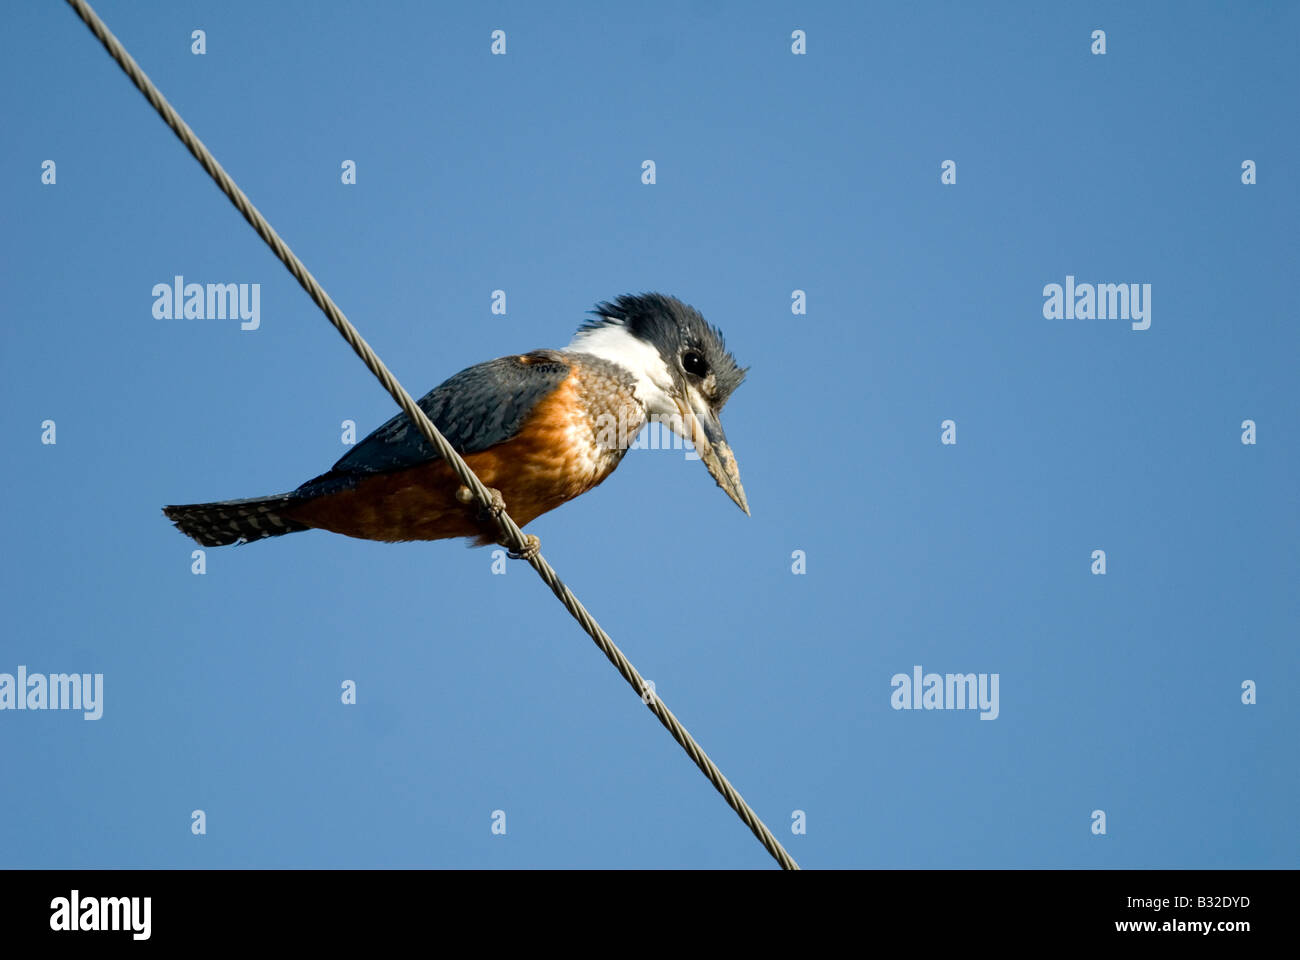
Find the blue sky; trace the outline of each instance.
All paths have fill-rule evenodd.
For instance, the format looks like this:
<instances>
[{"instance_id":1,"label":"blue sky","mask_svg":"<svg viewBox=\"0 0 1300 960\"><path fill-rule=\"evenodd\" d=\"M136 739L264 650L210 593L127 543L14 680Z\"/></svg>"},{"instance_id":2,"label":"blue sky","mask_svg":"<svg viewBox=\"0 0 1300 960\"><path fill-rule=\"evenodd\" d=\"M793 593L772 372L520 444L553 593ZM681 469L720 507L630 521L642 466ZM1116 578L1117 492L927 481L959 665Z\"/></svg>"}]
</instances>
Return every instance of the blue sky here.
<instances>
[{"instance_id":1,"label":"blue sky","mask_svg":"<svg viewBox=\"0 0 1300 960\"><path fill-rule=\"evenodd\" d=\"M749 375L723 415L754 515L747 519L681 451L634 450L604 486L530 525L552 563L804 867L1294 867L1300 861L1297 656L1297 246L1297 4L560 4L213 4L100 1L100 14L415 396L476 361L566 341L595 301L646 289L679 295L719 326ZM385 546L317 532L208 552L203 576L160 505L279 493L325 470L342 454L341 421L367 434L396 408L70 10L49 2L15 7L0 42L4 114L0 426L6 445L1 671L103 673L103 715L0 710L0 747L11 785L0 793L0 864L14 867L769 867L771 860L525 564L493 576L491 553L449 542ZM155 320L151 288L180 274L192 282L260 283L260 329L220 319ZM893 710L891 677L923 671L999 675L998 718L967 710ZM1120 319L1044 319L1044 286L1076 282L1151 284L1149 330ZM489 54L491 30L506 31L506 55ZM491 314L492 290L507 291L507 315ZM207 54L191 54L191 30L206 30ZM1106 55L1090 54L1092 30L1106 30ZM806 30L807 55L791 54L792 30ZM340 184L342 161L356 161L357 184ZM342 681L356 682L358 703L340 703Z\"/></svg>"}]
</instances>

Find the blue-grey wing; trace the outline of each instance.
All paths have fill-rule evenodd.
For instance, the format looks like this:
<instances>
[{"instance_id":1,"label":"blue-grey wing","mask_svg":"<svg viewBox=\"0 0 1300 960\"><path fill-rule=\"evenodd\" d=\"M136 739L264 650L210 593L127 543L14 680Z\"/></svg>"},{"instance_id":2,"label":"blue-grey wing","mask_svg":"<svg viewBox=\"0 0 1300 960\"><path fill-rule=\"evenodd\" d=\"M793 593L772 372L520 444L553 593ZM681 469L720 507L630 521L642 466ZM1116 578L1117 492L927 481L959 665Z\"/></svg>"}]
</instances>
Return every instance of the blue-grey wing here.
<instances>
[{"instance_id":1,"label":"blue-grey wing","mask_svg":"<svg viewBox=\"0 0 1300 960\"><path fill-rule=\"evenodd\" d=\"M463 370L426 394L417 403L461 455L477 452L506 441L516 435L539 401L551 394L568 376L572 368L566 358L556 351L539 350L523 356L514 355L489 361ZM336 463L327 476L370 474L403 469L438 459L436 452L403 411L366 437Z\"/></svg>"}]
</instances>

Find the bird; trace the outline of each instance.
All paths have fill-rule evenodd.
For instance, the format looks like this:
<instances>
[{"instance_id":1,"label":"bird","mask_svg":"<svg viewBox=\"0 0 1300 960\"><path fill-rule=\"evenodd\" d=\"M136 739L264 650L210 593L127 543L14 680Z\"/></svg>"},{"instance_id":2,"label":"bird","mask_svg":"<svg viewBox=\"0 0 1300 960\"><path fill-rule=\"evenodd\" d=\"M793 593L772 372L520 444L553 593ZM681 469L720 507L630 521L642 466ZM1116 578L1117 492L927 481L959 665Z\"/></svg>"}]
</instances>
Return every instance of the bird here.
<instances>
[{"instance_id":1,"label":"bird","mask_svg":"<svg viewBox=\"0 0 1300 960\"><path fill-rule=\"evenodd\" d=\"M204 547L246 543L313 529L382 542L426 541L466 537L479 546L503 542L493 511L506 509L520 527L601 484L618 466L646 422L659 421L691 444L719 487L749 516L750 511L734 456L721 425L720 412L746 374L726 347L723 335L694 308L671 296L643 292L596 304L566 347L505 356L464 369L424 395L417 403L492 493L493 510L484 510L403 411L376 429L322 474L285 493L261 497L162 507L164 515L182 532ZM525 559L536 552L538 538L528 534Z\"/></svg>"}]
</instances>

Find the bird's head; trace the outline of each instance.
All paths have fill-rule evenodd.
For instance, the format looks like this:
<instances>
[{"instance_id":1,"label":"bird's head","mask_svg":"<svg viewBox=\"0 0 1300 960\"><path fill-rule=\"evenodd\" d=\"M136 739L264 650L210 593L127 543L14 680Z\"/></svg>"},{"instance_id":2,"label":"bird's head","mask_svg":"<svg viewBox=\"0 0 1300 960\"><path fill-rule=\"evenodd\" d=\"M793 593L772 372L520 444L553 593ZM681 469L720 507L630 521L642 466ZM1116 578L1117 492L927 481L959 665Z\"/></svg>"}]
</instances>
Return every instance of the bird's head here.
<instances>
[{"instance_id":1,"label":"bird's head","mask_svg":"<svg viewBox=\"0 0 1300 960\"><path fill-rule=\"evenodd\" d=\"M635 395L650 417L656 418L692 444L717 483L745 513L749 511L738 468L720 422L721 409L746 375L726 348L721 332L707 323L698 311L673 297L650 293L624 296L595 306L593 318L582 325L567 349L596 355L625 369L635 380Z\"/></svg>"}]
</instances>

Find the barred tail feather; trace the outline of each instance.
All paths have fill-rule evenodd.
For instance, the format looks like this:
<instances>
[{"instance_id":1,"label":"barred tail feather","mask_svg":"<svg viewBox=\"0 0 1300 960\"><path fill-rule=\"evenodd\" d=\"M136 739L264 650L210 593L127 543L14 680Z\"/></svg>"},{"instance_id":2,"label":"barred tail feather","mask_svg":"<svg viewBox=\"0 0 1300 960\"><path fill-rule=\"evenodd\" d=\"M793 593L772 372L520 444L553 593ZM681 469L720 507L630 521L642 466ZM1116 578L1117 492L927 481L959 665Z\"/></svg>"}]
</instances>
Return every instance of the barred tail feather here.
<instances>
[{"instance_id":1,"label":"barred tail feather","mask_svg":"<svg viewBox=\"0 0 1300 960\"><path fill-rule=\"evenodd\" d=\"M288 518L282 512L287 508L304 502L300 494L290 493L268 497L233 500L200 504L165 506L163 512L179 530L203 546L222 546L239 542L248 542L309 529L308 525Z\"/></svg>"}]
</instances>

